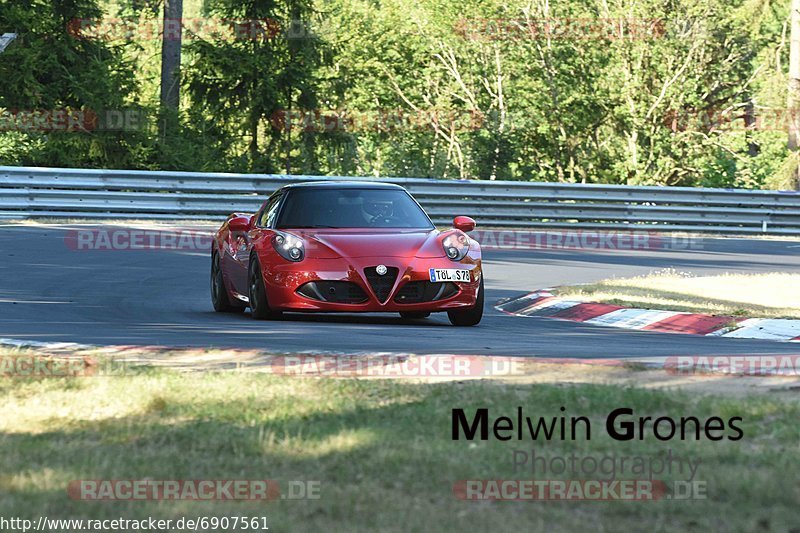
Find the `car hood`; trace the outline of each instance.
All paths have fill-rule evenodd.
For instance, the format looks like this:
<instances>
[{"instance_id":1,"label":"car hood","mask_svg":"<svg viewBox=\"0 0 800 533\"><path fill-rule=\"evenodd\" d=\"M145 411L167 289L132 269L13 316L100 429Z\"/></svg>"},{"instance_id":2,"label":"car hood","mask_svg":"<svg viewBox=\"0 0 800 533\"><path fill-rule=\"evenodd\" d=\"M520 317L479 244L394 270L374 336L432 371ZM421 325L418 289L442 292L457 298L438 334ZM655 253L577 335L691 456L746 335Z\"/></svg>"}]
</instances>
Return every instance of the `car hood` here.
<instances>
[{"instance_id":1,"label":"car hood","mask_svg":"<svg viewBox=\"0 0 800 533\"><path fill-rule=\"evenodd\" d=\"M439 230L365 230L315 229L313 230L286 230L299 236L305 241L309 255L319 258L350 257L444 257L444 252L438 241Z\"/></svg>"}]
</instances>

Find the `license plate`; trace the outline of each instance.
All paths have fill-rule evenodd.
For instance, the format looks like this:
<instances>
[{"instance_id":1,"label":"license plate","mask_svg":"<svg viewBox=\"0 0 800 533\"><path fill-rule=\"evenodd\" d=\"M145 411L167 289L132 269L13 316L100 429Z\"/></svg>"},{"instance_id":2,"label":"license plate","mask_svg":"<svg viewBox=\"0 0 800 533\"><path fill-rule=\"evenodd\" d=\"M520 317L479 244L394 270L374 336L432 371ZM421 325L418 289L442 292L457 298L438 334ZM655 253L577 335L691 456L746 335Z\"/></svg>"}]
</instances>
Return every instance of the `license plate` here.
<instances>
[{"instance_id":1,"label":"license plate","mask_svg":"<svg viewBox=\"0 0 800 533\"><path fill-rule=\"evenodd\" d=\"M429 270L430 276L430 281L435 283L438 282L470 282L471 279L470 270L462 269L440 269L432 268Z\"/></svg>"}]
</instances>

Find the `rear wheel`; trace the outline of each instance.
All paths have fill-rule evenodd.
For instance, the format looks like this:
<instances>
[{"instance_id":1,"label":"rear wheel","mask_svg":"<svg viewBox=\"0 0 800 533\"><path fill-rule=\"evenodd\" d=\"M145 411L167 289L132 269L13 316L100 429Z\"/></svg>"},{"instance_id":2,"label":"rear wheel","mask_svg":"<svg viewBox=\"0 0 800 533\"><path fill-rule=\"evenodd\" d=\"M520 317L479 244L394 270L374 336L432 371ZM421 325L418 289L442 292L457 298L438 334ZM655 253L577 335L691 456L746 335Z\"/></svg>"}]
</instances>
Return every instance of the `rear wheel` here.
<instances>
[{"instance_id":1,"label":"rear wheel","mask_svg":"<svg viewBox=\"0 0 800 533\"><path fill-rule=\"evenodd\" d=\"M429 312L412 312L408 311L406 312L400 312L400 316L405 319L421 319L428 318L431 313Z\"/></svg>"},{"instance_id":2,"label":"rear wheel","mask_svg":"<svg viewBox=\"0 0 800 533\"><path fill-rule=\"evenodd\" d=\"M219 254L213 251L212 256L211 279L211 293L213 308L218 312L240 313L245 310L246 306L242 305L238 305L231 302L226 289L220 264Z\"/></svg>"},{"instance_id":3,"label":"rear wheel","mask_svg":"<svg viewBox=\"0 0 800 533\"><path fill-rule=\"evenodd\" d=\"M462 309L448 311L448 316L452 325L457 326L473 326L478 324L482 319L484 304L484 284L482 275L475 304L471 307Z\"/></svg>"},{"instance_id":4,"label":"rear wheel","mask_svg":"<svg viewBox=\"0 0 800 533\"><path fill-rule=\"evenodd\" d=\"M250 261L248 275L249 299L252 316L257 319L262 320L279 318L282 313L271 309L269 305L264 284L262 271L257 257L253 256Z\"/></svg>"}]
</instances>

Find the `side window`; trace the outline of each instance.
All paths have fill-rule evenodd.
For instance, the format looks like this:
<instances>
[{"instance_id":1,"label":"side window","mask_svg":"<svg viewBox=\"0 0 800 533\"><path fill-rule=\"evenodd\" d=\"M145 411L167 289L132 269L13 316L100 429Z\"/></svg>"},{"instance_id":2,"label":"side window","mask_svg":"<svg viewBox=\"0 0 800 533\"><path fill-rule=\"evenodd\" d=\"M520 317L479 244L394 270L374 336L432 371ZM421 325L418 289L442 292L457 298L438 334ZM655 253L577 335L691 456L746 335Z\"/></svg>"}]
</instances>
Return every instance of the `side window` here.
<instances>
[{"instance_id":1,"label":"side window","mask_svg":"<svg viewBox=\"0 0 800 533\"><path fill-rule=\"evenodd\" d=\"M283 197L282 193L271 198L261 213L257 225L260 227L271 227L274 223L278 212L278 208Z\"/></svg>"}]
</instances>

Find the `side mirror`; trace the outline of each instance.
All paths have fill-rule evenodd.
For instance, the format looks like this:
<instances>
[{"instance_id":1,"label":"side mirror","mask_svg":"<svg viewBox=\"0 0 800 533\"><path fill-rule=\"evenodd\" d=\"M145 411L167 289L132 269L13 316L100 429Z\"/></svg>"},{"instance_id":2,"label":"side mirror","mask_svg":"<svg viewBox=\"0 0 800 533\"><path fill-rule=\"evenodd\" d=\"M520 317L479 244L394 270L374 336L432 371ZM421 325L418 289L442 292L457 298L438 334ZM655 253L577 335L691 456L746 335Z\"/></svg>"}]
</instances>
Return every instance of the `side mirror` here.
<instances>
[{"instance_id":1,"label":"side mirror","mask_svg":"<svg viewBox=\"0 0 800 533\"><path fill-rule=\"evenodd\" d=\"M453 227L466 233L470 232L474 230L476 226L475 220L469 217L465 216L456 216L453 221Z\"/></svg>"},{"instance_id":2,"label":"side mirror","mask_svg":"<svg viewBox=\"0 0 800 533\"><path fill-rule=\"evenodd\" d=\"M243 215L239 214L234 216L228 220L228 227L230 231L239 232L246 232L250 230L251 226L252 217L249 215Z\"/></svg>"}]
</instances>

